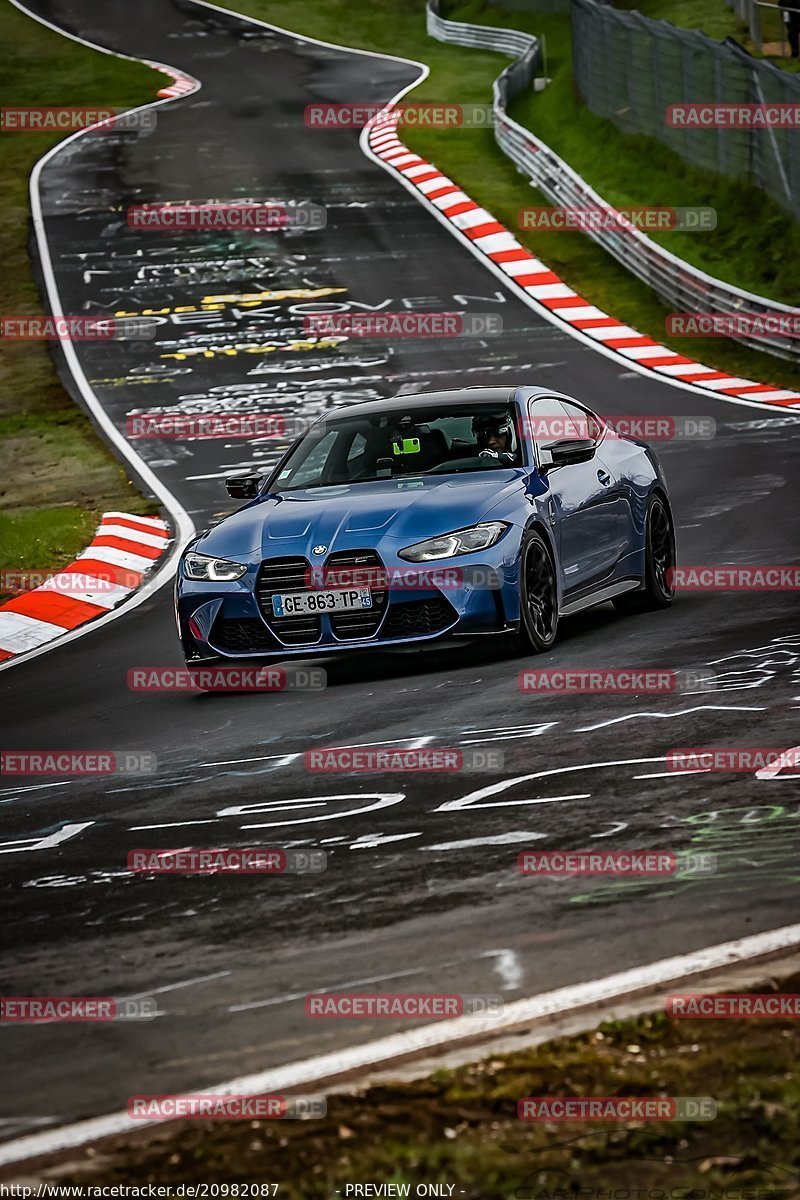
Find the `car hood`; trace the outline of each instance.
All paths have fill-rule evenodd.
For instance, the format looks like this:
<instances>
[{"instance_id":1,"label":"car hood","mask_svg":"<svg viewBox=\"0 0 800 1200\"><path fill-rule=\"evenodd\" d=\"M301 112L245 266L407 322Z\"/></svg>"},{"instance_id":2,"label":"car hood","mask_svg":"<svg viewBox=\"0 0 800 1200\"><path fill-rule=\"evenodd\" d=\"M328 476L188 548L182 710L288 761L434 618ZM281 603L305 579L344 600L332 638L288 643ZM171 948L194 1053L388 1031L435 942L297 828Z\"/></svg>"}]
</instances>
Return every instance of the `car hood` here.
<instances>
[{"instance_id":1,"label":"car hood","mask_svg":"<svg viewBox=\"0 0 800 1200\"><path fill-rule=\"evenodd\" d=\"M499 505L506 493L509 498L519 491L526 471L516 468L478 475L451 476L418 480L390 480L266 495L228 517L198 540L194 548L197 552L243 560L311 553L316 546L326 546L325 552L375 546L385 540L406 544L474 524Z\"/></svg>"}]
</instances>

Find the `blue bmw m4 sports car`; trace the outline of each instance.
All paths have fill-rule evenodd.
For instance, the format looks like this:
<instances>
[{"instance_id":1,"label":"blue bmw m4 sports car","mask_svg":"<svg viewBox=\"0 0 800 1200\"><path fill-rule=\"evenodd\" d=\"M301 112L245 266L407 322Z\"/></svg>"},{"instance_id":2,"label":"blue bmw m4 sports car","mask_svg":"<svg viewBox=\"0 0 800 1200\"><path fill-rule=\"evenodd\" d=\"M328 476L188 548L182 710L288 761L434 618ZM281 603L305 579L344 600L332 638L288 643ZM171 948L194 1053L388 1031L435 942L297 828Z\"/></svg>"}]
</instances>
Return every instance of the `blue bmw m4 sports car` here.
<instances>
[{"instance_id":1,"label":"blue bmw m4 sports car","mask_svg":"<svg viewBox=\"0 0 800 1200\"><path fill-rule=\"evenodd\" d=\"M666 607L671 603L675 547L674 526L663 472L652 449L642 441L620 436L580 402L541 387L523 386L416 394L338 409L322 417L294 443L268 477L240 476L226 481L230 495L250 502L193 541L182 554L176 586L177 623L188 665L258 663L365 649L420 647L496 633L531 653L552 647L560 618L609 600L622 611Z\"/></svg>"}]
</instances>

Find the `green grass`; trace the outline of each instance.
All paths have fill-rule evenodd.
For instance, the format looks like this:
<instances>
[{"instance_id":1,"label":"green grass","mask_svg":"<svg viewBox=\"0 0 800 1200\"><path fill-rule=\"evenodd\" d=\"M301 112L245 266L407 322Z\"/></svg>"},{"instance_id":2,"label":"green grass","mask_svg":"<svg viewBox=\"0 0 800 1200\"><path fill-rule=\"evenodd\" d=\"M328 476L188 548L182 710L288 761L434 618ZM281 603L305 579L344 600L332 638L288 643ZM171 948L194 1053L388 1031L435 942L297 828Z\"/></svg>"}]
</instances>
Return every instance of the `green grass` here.
<instances>
[{"instance_id":1,"label":"green grass","mask_svg":"<svg viewBox=\"0 0 800 1200\"><path fill-rule=\"evenodd\" d=\"M4 342L0 373L0 563L4 569L24 567L50 569L65 565L86 545L104 508L155 511L154 505L143 499L58 380L46 342ZM151 69L87 49L51 31L7 3L0 6L0 69L4 82L4 106L73 105L128 107L153 99L165 78ZM0 299L3 314L38 314L43 309L28 259L28 177L35 162L65 135L51 132L10 132L0 135Z\"/></svg>"},{"instance_id":2,"label":"green grass","mask_svg":"<svg viewBox=\"0 0 800 1200\"><path fill-rule=\"evenodd\" d=\"M747 23L739 19L732 8L723 0L614 0L614 6L619 9L635 10L647 17L666 21L683 28L701 31L711 38L721 41L728 37L733 37L753 55L769 59L779 68L792 72L800 71L800 60L793 60L789 57L788 40L784 37L783 41L786 57L759 52L751 39ZM761 7L762 42L766 45L778 45L781 41L782 16L779 10Z\"/></svg>"},{"instance_id":3,"label":"green grass","mask_svg":"<svg viewBox=\"0 0 800 1200\"><path fill-rule=\"evenodd\" d=\"M712 205L720 212L720 228L712 234L663 235L667 246L708 271L754 291L792 302L797 298L796 264L800 250L800 228L763 194L693 170L655 141L625 138L608 122L589 113L573 94L568 21L564 17L517 11L510 13L479 0L447 6L445 14L455 19L527 29L547 36L548 72L554 82L544 91L518 100L511 113L556 149L612 202ZM778 386L800 389L800 371L790 363L743 347L727 339L675 338L665 333L666 310L651 291L582 234L530 232L517 228L520 207L547 203L497 147L491 132L471 129L441 130L403 130L404 141L456 181L587 300L680 353L731 373ZM349 0L294 0L290 9L280 0L239 0L225 6L333 42L406 56L429 64L430 76L410 94L413 99L485 103L491 99L492 81L510 60L504 55L442 44L427 36L423 0L367 0L354 7ZM626 181L648 179L646 196Z\"/></svg>"},{"instance_id":4,"label":"green grass","mask_svg":"<svg viewBox=\"0 0 800 1200\"><path fill-rule=\"evenodd\" d=\"M0 512L0 555L6 569L13 571L22 569L47 570L64 566L72 559L69 553L64 551L67 546L85 547L94 532L94 523L84 509L74 505L66 505L54 509L44 508L18 509L11 513Z\"/></svg>"},{"instance_id":5,"label":"green grass","mask_svg":"<svg viewBox=\"0 0 800 1200\"><path fill-rule=\"evenodd\" d=\"M700 1200L786 1200L800 1196L800 1091L794 1020L676 1020L660 1014L602 1024L598 1030L435 1074L420 1082L385 1084L356 1095L330 1096L326 1118L301 1121L183 1122L136 1141L118 1137L81 1161L69 1153L65 1167L46 1175L60 1184L125 1184L262 1181L276 1182L284 1200L344 1200L346 1183L410 1183L412 1198L417 1184L450 1184L454 1200L567 1200L571 1197L599 1200L619 1199L696 1197ZM516 1119L516 1101L524 1096L690 1096L714 1098L719 1110L714 1120L605 1125L529 1123ZM799 978L781 983L781 992L798 991Z\"/></svg>"},{"instance_id":6,"label":"green grass","mask_svg":"<svg viewBox=\"0 0 800 1200\"><path fill-rule=\"evenodd\" d=\"M723 0L614 0L614 7L623 10L637 11L648 18L665 20L683 28L700 30L713 39L722 40L729 36L740 37L746 29L746 24L740 21L731 7Z\"/></svg>"},{"instance_id":7,"label":"green grass","mask_svg":"<svg viewBox=\"0 0 800 1200\"><path fill-rule=\"evenodd\" d=\"M147 514L155 509L125 477L118 464L93 435L84 415L71 403L62 410L18 412L0 416L0 563L2 570L56 570L68 564L89 543L104 510ZM0 582L0 603L6 597Z\"/></svg>"}]
</instances>

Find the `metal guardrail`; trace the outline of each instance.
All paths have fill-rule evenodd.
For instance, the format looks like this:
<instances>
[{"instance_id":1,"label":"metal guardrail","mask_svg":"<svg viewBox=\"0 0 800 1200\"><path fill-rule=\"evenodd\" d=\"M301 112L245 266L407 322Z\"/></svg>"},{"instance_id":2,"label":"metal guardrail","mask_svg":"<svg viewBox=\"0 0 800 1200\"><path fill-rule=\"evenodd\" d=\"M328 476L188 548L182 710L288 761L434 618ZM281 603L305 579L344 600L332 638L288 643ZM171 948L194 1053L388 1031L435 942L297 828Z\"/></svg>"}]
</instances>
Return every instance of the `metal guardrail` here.
<instances>
[{"instance_id":1,"label":"metal guardrail","mask_svg":"<svg viewBox=\"0 0 800 1200\"><path fill-rule=\"evenodd\" d=\"M451 21L439 15L439 0L427 0L427 32L437 40L458 45L501 51L517 59L496 78L493 88L494 130L499 147L553 205L571 208L599 208L616 212L583 178L529 130L515 122L507 113L507 105L514 96L531 87L543 63L541 40L523 32ZM755 314L774 317L796 313L791 307L744 290L709 275L664 249L638 230L620 225L620 229L588 228L584 232L656 293L663 303L675 311L729 314ZM800 340L777 336L754 337L745 334L729 335L740 344L800 363Z\"/></svg>"}]
</instances>

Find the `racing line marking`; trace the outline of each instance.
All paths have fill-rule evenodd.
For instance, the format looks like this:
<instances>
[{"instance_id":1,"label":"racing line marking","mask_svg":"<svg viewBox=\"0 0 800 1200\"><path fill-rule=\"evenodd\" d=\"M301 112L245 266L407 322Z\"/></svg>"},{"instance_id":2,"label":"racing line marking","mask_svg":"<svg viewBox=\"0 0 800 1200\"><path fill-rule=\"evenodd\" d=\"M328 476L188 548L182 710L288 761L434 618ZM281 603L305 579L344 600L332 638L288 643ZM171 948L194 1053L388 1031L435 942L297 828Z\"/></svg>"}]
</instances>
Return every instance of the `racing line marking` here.
<instances>
[{"instance_id":1,"label":"racing line marking","mask_svg":"<svg viewBox=\"0 0 800 1200\"><path fill-rule=\"evenodd\" d=\"M94 824L96 822L88 821L89 822L67 824L55 832L42 837L36 836L12 840L0 843L0 854L20 853L53 848L77 835Z\"/></svg>"}]
</instances>

